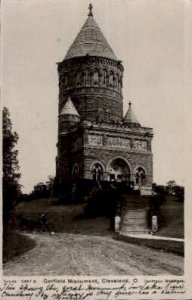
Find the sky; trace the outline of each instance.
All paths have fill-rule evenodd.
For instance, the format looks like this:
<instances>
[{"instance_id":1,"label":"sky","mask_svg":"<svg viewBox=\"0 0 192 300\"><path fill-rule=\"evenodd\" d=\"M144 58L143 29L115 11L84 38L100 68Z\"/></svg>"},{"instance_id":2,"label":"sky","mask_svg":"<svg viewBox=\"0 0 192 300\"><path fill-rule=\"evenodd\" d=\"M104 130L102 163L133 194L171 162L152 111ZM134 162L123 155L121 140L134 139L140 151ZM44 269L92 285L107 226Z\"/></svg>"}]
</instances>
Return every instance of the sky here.
<instances>
[{"instance_id":1,"label":"sky","mask_svg":"<svg viewBox=\"0 0 192 300\"><path fill-rule=\"evenodd\" d=\"M186 139L185 129L188 125L186 118L188 112L185 83L186 73L186 7L192 11L189 1L173 0L158 1L154 0L93 0L93 13L95 19L118 58L124 66L123 93L124 114L130 100L134 111L141 125L154 128L153 148L154 170L154 182L164 184L170 180L174 180L181 185L185 185L185 167L183 163L186 157L185 147ZM19 161L22 175L21 180L23 187L23 192L30 192L35 184L41 181L46 181L49 175L55 175L55 158L57 154L58 88L57 62L62 61L68 49L84 23L87 17L89 1L85 0L9 0L2 3L2 93L3 105L9 108L14 130L20 135L17 147L19 151Z\"/></svg>"}]
</instances>

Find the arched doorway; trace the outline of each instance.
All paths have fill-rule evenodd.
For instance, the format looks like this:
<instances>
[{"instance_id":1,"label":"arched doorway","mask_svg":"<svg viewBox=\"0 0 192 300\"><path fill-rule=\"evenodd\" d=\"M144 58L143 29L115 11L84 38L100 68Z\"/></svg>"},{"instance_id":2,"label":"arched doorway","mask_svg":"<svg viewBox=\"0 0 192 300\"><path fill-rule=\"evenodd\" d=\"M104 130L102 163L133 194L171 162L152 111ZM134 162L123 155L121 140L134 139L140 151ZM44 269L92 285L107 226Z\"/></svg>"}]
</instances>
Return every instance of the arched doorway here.
<instances>
[{"instance_id":1,"label":"arched doorway","mask_svg":"<svg viewBox=\"0 0 192 300\"><path fill-rule=\"evenodd\" d=\"M120 157L117 157L110 161L108 165L107 170L109 177L109 181L124 182L129 182L130 180L130 168L128 162L124 159Z\"/></svg>"}]
</instances>

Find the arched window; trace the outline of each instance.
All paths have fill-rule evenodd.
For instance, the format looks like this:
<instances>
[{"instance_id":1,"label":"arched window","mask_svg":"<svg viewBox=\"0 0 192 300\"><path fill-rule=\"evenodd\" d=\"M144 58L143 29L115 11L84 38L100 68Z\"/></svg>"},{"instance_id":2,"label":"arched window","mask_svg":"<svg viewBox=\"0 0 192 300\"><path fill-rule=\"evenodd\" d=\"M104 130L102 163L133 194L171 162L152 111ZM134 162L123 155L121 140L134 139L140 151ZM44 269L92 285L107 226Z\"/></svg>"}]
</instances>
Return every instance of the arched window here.
<instances>
[{"instance_id":1,"label":"arched window","mask_svg":"<svg viewBox=\"0 0 192 300\"><path fill-rule=\"evenodd\" d=\"M90 85L91 81L91 78L90 69L86 69L85 72L85 83L86 85Z\"/></svg>"},{"instance_id":2,"label":"arched window","mask_svg":"<svg viewBox=\"0 0 192 300\"><path fill-rule=\"evenodd\" d=\"M62 89L63 89L64 85L63 82L63 78L60 78L59 83L59 88Z\"/></svg>"},{"instance_id":3,"label":"arched window","mask_svg":"<svg viewBox=\"0 0 192 300\"><path fill-rule=\"evenodd\" d=\"M77 163L75 163L72 170L72 179L74 180L78 180L79 178L79 167Z\"/></svg>"},{"instance_id":4,"label":"arched window","mask_svg":"<svg viewBox=\"0 0 192 300\"><path fill-rule=\"evenodd\" d=\"M66 72L63 77L63 81L65 88L68 84L68 77Z\"/></svg>"},{"instance_id":5,"label":"arched window","mask_svg":"<svg viewBox=\"0 0 192 300\"><path fill-rule=\"evenodd\" d=\"M93 74L93 82L95 85L99 84L99 73L98 69L96 69Z\"/></svg>"},{"instance_id":6,"label":"arched window","mask_svg":"<svg viewBox=\"0 0 192 300\"><path fill-rule=\"evenodd\" d=\"M97 122L100 123L104 121L104 112L103 108L98 108L97 117Z\"/></svg>"},{"instance_id":7,"label":"arched window","mask_svg":"<svg viewBox=\"0 0 192 300\"><path fill-rule=\"evenodd\" d=\"M103 179L103 168L101 164L96 162L96 164L95 162L92 168L92 177L95 182L100 183Z\"/></svg>"},{"instance_id":8,"label":"arched window","mask_svg":"<svg viewBox=\"0 0 192 300\"><path fill-rule=\"evenodd\" d=\"M82 72L81 76L82 78L81 77L82 83L82 85L86 84L86 76L85 72Z\"/></svg>"},{"instance_id":9,"label":"arched window","mask_svg":"<svg viewBox=\"0 0 192 300\"><path fill-rule=\"evenodd\" d=\"M107 75L108 77L107 71L105 68L103 71L103 85L107 85Z\"/></svg>"},{"instance_id":10,"label":"arched window","mask_svg":"<svg viewBox=\"0 0 192 300\"><path fill-rule=\"evenodd\" d=\"M142 186L146 184L146 175L145 171L142 167L138 167L135 172L135 181L136 185Z\"/></svg>"},{"instance_id":11,"label":"arched window","mask_svg":"<svg viewBox=\"0 0 192 300\"><path fill-rule=\"evenodd\" d=\"M120 86L119 80L119 76L120 75L116 74L116 86L118 91L119 89L119 84Z\"/></svg>"},{"instance_id":12,"label":"arched window","mask_svg":"<svg viewBox=\"0 0 192 300\"><path fill-rule=\"evenodd\" d=\"M117 77L118 76L114 75L113 80L113 85L116 89L117 85Z\"/></svg>"},{"instance_id":13,"label":"arched window","mask_svg":"<svg viewBox=\"0 0 192 300\"><path fill-rule=\"evenodd\" d=\"M111 110L110 109L106 109L106 121L109 122L111 121Z\"/></svg>"},{"instance_id":14,"label":"arched window","mask_svg":"<svg viewBox=\"0 0 192 300\"><path fill-rule=\"evenodd\" d=\"M121 89L123 86L122 78L121 75L119 79L120 87Z\"/></svg>"},{"instance_id":15,"label":"arched window","mask_svg":"<svg viewBox=\"0 0 192 300\"><path fill-rule=\"evenodd\" d=\"M76 85L81 85L81 73L79 70L78 73L76 75Z\"/></svg>"},{"instance_id":16,"label":"arched window","mask_svg":"<svg viewBox=\"0 0 192 300\"><path fill-rule=\"evenodd\" d=\"M69 80L69 86L73 86L73 78L74 74L72 73L70 73Z\"/></svg>"},{"instance_id":17,"label":"arched window","mask_svg":"<svg viewBox=\"0 0 192 300\"><path fill-rule=\"evenodd\" d=\"M113 71L110 72L109 81L109 86L114 86L114 75Z\"/></svg>"}]
</instances>

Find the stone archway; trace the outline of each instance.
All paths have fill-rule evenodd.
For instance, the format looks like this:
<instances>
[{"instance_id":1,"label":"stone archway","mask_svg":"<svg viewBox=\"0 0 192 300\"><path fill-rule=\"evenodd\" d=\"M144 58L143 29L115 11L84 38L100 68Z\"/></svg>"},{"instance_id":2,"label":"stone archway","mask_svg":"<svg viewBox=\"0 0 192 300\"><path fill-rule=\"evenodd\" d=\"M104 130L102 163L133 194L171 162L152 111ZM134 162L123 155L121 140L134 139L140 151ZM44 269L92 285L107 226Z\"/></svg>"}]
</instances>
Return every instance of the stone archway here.
<instances>
[{"instance_id":1,"label":"stone archway","mask_svg":"<svg viewBox=\"0 0 192 300\"><path fill-rule=\"evenodd\" d=\"M124 182L128 182L130 181L131 171L130 167L128 163L124 158L120 157L116 157L109 162L107 168L107 172L109 177L109 181Z\"/></svg>"}]
</instances>

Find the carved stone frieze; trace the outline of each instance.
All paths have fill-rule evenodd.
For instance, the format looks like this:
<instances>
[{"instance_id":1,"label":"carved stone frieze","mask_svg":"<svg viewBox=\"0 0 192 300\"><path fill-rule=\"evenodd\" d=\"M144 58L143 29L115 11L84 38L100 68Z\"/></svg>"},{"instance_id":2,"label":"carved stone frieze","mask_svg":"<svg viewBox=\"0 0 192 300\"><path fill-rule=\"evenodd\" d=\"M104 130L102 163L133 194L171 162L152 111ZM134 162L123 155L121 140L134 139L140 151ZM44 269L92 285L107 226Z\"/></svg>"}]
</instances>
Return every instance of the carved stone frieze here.
<instances>
[{"instance_id":1,"label":"carved stone frieze","mask_svg":"<svg viewBox=\"0 0 192 300\"><path fill-rule=\"evenodd\" d=\"M120 137L107 137L106 144L106 146L114 147L118 147L130 149L131 147L131 139L128 139Z\"/></svg>"},{"instance_id":2,"label":"carved stone frieze","mask_svg":"<svg viewBox=\"0 0 192 300\"><path fill-rule=\"evenodd\" d=\"M151 149L148 149L148 145L147 141L141 140L133 140L130 138L121 137L113 136L108 136L105 134L103 135L89 134L87 138L87 144L92 145L97 145L109 147L117 147L125 149L130 149L144 150L146 151Z\"/></svg>"},{"instance_id":3,"label":"carved stone frieze","mask_svg":"<svg viewBox=\"0 0 192 300\"><path fill-rule=\"evenodd\" d=\"M135 140L134 143L134 148L138 149L139 150L147 150L147 141L141 140Z\"/></svg>"},{"instance_id":4,"label":"carved stone frieze","mask_svg":"<svg viewBox=\"0 0 192 300\"><path fill-rule=\"evenodd\" d=\"M102 135L93 135L89 134L88 137L88 144L93 145L102 145L103 144Z\"/></svg>"}]
</instances>

